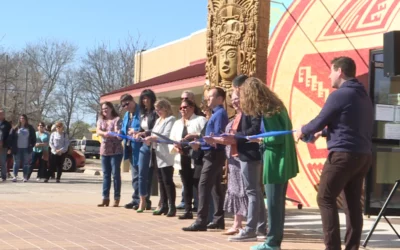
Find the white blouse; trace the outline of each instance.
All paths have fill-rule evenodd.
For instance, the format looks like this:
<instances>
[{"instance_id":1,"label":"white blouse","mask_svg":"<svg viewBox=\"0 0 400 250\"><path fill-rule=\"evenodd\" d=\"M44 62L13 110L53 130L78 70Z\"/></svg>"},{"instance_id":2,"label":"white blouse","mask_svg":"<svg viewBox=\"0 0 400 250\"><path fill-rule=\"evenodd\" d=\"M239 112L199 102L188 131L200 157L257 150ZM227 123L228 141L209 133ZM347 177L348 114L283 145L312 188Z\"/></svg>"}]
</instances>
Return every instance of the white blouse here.
<instances>
[{"instance_id":1,"label":"white blouse","mask_svg":"<svg viewBox=\"0 0 400 250\"><path fill-rule=\"evenodd\" d=\"M187 128L187 133L190 134L195 134L200 135L207 121L208 120L204 117L193 114L187 122L186 126ZM182 133L184 128L184 124L181 118L180 120L176 120L173 126L170 134L170 138L175 141L180 141L182 138ZM174 163L174 168L179 169L181 169L181 161L180 163L181 156L178 151L175 150L174 145L169 145L169 149L171 153L171 154L175 154ZM193 161L192 162L192 168L194 168Z\"/></svg>"}]
</instances>

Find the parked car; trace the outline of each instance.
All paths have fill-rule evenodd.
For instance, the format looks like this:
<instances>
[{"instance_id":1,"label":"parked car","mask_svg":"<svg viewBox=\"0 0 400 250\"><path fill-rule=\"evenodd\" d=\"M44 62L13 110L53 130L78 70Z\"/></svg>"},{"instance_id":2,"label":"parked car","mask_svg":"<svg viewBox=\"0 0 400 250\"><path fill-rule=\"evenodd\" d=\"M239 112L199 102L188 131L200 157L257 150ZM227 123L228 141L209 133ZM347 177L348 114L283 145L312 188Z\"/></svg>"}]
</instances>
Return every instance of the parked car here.
<instances>
[{"instance_id":1,"label":"parked car","mask_svg":"<svg viewBox=\"0 0 400 250\"><path fill-rule=\"evenodd\" d=\"M85 166L86 159L84 154L78 150L72 150L72 153L67 155L64 161L63 167L63 171L66 172L75 172L77 168L81 168ZM8 165L9 171L12 171L13 162L13 158L10 154L7 165ZM34 168L34 169L38 169L38 160ZM19 167L22 168L22 166Z\"/></svg>"},{"instance_id":2,"label":"parked car","mask_svg":"<svg viewBox=\"0 0 400 250\"><path fill-rule=\"evenodd\" d=\"M96 159L99 159L100 157L100 142L96 140L83 140L77 143L80 145L80 149L87 159L88 158L96 157Z\"/></svg>"}]
</instances>

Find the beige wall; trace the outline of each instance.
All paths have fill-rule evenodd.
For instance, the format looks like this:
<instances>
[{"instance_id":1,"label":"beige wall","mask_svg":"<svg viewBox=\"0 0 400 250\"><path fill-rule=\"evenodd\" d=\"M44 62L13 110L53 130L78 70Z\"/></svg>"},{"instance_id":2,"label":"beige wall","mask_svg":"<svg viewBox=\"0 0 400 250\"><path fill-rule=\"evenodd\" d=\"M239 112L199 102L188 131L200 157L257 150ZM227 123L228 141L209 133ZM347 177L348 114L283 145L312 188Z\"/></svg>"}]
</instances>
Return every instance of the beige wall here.
<instances>
[{"instance_id":1,"label":"beige wall","mask_svg":"<svg viewBox=\"0 0 400 250\"><path fill-rule=\"evenodd\" d=\"M161 75L189 66L191 62L201 60L206 58L206 30L200 30L186 37L143 52L139 52L136 56L135 71L135 83L142 81Z\"/></svg>"}]
</instances>

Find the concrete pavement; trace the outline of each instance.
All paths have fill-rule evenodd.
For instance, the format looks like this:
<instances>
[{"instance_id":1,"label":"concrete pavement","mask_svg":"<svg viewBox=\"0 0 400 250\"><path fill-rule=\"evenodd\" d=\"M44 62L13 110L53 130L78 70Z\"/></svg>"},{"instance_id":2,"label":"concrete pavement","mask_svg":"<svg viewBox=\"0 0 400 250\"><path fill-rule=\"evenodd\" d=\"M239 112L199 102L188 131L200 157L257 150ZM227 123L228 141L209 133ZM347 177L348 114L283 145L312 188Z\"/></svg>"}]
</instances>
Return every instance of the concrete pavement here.
<instances>
[{"instance_id":1,"label":"concrete pavement","mask_svg":"<svg viewBox=\"0 0 400 250\"><path fill-rule=\"evenodd\" d=\"M95 205L101 201L101 193L102 177L90 170L83 173L64 173L61 182L38 183L34 181L26 183L21 182L13 183L9 181L0 184L0 249L247 249L258 242L232 243L227 241L227 237L218 232L182 232L181 227L190 225L194 220L181 221L176 218L167 218L163 216L153 216L150 211L140 214L122 207L115 208L111 207L99 208ZM298 210L294 208L288 208L285 229L285 238L281 248L294 250L307 249L324 249L322 241L321 221L317 210L313 209ZM400 242L392 232L383 220L379 225L367 249L387 249L400 248ZM129 174L124 173L122 189L122 205L130 201L131 189L129 178ZM373 218L365 221L364 238L369 229ZM153 207L158 201L157 197L152 197ZM227 227L232 224L232 218L227 218ZM343 225L343 214L340 219ZM399 225L394 226L400 231Z\"/></svg>"}]
</instances>

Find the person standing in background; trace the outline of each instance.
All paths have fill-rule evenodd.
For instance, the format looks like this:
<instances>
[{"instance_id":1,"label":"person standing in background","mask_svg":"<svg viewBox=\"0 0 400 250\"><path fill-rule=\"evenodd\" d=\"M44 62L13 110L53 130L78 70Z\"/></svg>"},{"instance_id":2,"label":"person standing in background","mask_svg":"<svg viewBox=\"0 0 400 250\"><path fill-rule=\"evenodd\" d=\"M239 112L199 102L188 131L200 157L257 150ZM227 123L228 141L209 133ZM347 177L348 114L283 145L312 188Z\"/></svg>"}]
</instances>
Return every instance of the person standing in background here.
<instances>
[{"instance_id":1,"label":"person standing in background","mask_svg":"<svg viewBox=\"0 0 400 250\"><path fill-rule=\"evenodd\" d=\"M5 118L5 111L4 109L0 109L0 159L1 173L1 177L2 181L6 181L8 172L7 165L7 149L8 151L7 139L11 129L11 125Z\"/></svg>"}]
</instances>

